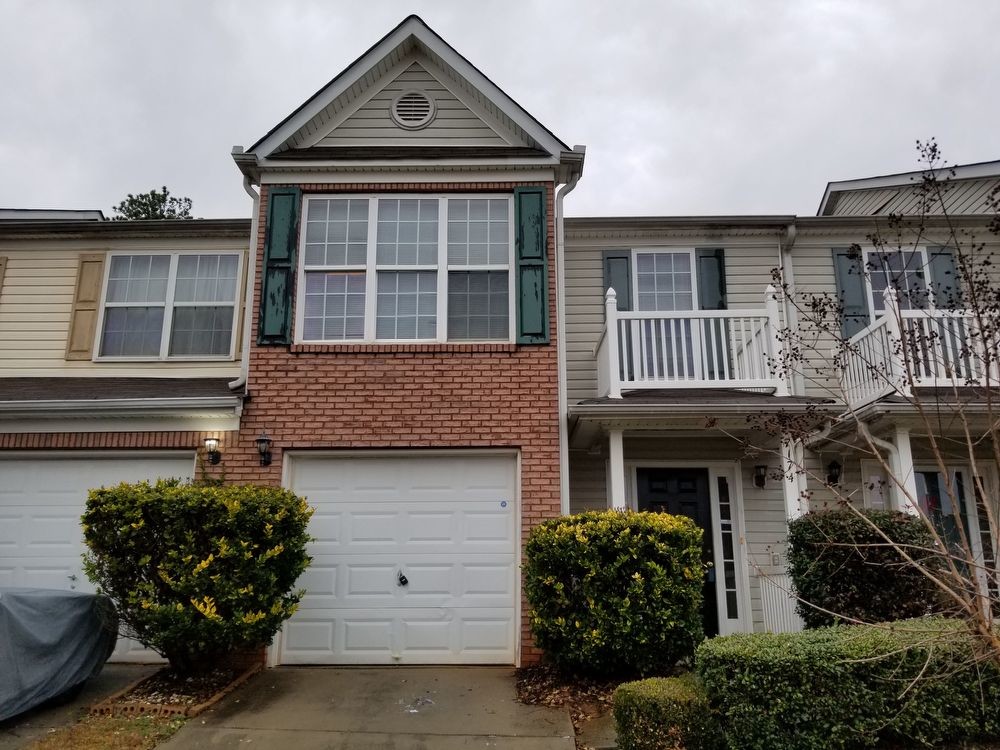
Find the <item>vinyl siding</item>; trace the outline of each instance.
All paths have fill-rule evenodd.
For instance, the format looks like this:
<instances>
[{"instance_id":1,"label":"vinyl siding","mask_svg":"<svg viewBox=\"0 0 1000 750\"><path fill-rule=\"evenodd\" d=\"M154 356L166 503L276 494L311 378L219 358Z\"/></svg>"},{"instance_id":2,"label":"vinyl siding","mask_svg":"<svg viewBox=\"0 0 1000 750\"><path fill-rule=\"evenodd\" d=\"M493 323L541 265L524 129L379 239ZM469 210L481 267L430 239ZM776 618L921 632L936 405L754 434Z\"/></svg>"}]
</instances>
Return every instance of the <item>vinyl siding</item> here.
<instances>
[{"instance_id":1,"label":"vinyl siding","mask_svg":"<svg viewBox=\"0 0 1000 750\"><path fill-rule=\"evenodd\" d=\"M751 611L755 630L763 630L759 576L785 573L784 547L787 534L782 487L779 482L769 479L763 491L753 486L753 460L743 459L741 463L741 485L746 535L744 548L749 575ZM624 446L625 462L647 460L661 462L673 460L682 461L737 461L741 455L741 448L736 441L721 437L687 438L625 437ZM570 509L574 512L607 508L607 449L605 444L602 456L595 456L583 451L571 451L569 463Z\"/></svg>"},{"instance_id":2,"label":"vinyl siding","mask_svg":"<svg viewBox=\"0 0 1000 750\"><path fill-rule=\"evenodd\" d=\"M823 215L846 216L887 216L891 214L918 215L929 208L936 212L940 211L942 203L949 215L976 214L991 214L990 194L1000 183L1000 177L983 178L942 182L943 194L941 202L936 200L928 206L922 207L919 187L911 185L877 188L865 190L848 190L834 193Z\"/></svg>"},{"instance_id":3,"label":"vinyl siding","mask_svg":"<svg viewBox=\"0 0 1000 750\"><path fill-rule=\"evenodd\" d=\"M764 290L772 281L771 270L779 265L777 237L750 238L724 238L709 236L692 236L680 238L664 233L658 236L642 235L624 230L613 235L574 233L571 220L567 220L567 233L565 263L565 291L567 366L567 396L570 403L597 396L597 367L593 351L604 328L603 250L649 247L668 248L725 247L727 292L729 309L764 309Z\"/></svg>"},{"instance_id":4,"label":"vinyl siding","mask_svg":"<svg viewBox=\"0 0 1000 750\"><path fill-rule=\"evenodd\" d=\"M239 373L239 337L235 360L196 362L140 362L120 363L65 360L66 345L73 306L79 256L113 250L175 250L236 251L244 254L244 282L246 247L218 241L174 241L132 241L125 245L84 243L79 241L0 243L0 255L8 259L4 282L0 295L0 377L106 376L125 377L159 376L182 377L237 377ZM243 303L242 289L238 300Z\"/></svg>"},{"instance_id":5,"label":"vinyl siding","mask_svg":"<svg viewBox=\"0 0 1000 750\"><path fill-rule=\"evenodd\" d=\"M400 145L456 145L503 146L511 145L418 62L414 62L396 78L390 81L359 108L318 142L317 146ZM398 95L412 89L423 91L434 100L437 114L427 127L417 130L407 130L396 125L390 114L391 105Z\"/></svg>"}]
</instances>

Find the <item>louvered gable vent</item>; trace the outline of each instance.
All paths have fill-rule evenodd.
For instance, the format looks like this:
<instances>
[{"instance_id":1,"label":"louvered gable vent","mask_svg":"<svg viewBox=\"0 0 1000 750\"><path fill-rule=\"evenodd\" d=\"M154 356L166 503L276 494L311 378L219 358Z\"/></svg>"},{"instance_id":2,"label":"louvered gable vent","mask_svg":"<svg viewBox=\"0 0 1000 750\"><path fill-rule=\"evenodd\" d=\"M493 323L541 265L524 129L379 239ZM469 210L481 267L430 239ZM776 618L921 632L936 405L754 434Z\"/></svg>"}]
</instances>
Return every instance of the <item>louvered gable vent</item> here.
<instances>
[{"instance_id":1,"label":"louvered gable vent","mask_svg":"<svg viewBox=\"0 0 1000 750\"><path fill-rule=\"evenodd\" d=\"M400 95L393 103L391 110L394 121L401 127L413 130L425 127L432 121L435 113L435 107L433 101L424 93L420 91L407 91Z\"/></svg>"}]
</instances>

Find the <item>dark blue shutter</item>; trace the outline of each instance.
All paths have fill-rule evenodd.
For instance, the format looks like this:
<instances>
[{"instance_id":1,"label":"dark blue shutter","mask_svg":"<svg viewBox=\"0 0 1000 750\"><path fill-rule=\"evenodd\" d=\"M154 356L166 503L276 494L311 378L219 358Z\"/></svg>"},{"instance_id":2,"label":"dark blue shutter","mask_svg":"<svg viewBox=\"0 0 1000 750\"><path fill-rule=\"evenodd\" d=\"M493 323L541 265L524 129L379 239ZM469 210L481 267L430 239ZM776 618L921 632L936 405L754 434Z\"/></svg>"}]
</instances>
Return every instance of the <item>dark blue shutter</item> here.
<instances>
[{"instance_id":1,"label":"dark blue shutter","mask_svg":"<svg viewBox=\"0 0 1000 750\"><path fill-rule=\"evenodd\" d=\"M843 248L833 248L833 260L838 300L841 306L841 321L842 335L845 339L850 338L868 325L870 318L864 275L863 256L859 249Z\"/></svg>"},{"instance_id":2,"label":"dark blue shutter","mask_svg":"<svg viewBox=\"0 0 1000 750\"><path fill-rule=\"evenodd\" d=\"M268 191L268 203L261 285L260 312L257 341L259 345L286 345L292 343L292 313L295 275L295 252L297 243L301 193L298 188L276 188Z\"/></svg>"},{"instance_id":3,"label":"dark blue shutter","mask_svg":"<svg viewBox=\"0 0 1000 750\"><path fill-rule=\"evenodd\" d=\"M616 293L618 311L628 311L633 309L632 300L631 251L627 249L620 250L606 250L603 254L603 279L602 298L609 288L613 288Z\"/></svg>"},{"instance_id":4,"label":"dark blue shutter","mask_svg":"<svg viewBox=\"0 0 1000 750\"><path fill-rule=\"evenodd\" d=\"M516 342L520 344L547 344L549 340L546 192L543 187L523 187L514 190L515 212L516 298L517 308Z\"/></svg>"},{"instance_id":5,"label":"dark blue shutter","mask_svg":"<svg viewBox=\"0 0 1000 750\"><path fill-rule=\"evenodd\" d=\"M700 310L723 310L727 309L724 249L720 248L697 248L696 253L698 288L698 305Z\"/></svg>"},{"instance_id":6,"label":"dark blue shutter","mask_svg":"<svg viewBox=\"0 0 1000 750\"><path fill-rule=\"evenodd\" d=\"M950 247L927 247L929 272L935 307L944 310L954 310L962 307L961 292L961 280L957 271L954 252Z\"/></svg>"}]
</instances>

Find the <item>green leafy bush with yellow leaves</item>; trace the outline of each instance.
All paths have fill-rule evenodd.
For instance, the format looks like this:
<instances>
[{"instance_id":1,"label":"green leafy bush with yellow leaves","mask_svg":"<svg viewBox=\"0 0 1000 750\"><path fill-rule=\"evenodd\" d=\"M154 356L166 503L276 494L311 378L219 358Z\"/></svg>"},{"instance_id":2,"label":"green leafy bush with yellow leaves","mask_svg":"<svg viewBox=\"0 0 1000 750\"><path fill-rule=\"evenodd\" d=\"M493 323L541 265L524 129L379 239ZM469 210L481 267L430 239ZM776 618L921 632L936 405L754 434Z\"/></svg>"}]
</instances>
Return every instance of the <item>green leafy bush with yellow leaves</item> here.
<instances>
[{"instance_id":1,"label":"green leafy bush with yellow leaves","mask_svg":"<svg viewBox=\"0 0 1000 750\"><path fill-rule=\"evenodd\" d=\"M677 677L655 677L620 685L613 694L613 708L618 748L622 750L721 750L725 747L723 734L709 703L708 696L696 675L688 673Z\"/></svg>"},{"instance_id":2,"label":"green leafy bush with yellow leaves","mask_svg":"<svg viewBox=\"0 0 1000 750\"><path fill-rule=\"evenodd\" d=\"M89 550L84 559L85 574L116 604L124 632L164 656L177 671L190 672L213 667L228 654L269 644L282 623L295 612L302 593L292 588L309 563L307 526L312 510L303 499L284 489L258 486L195 486L172 479L91 490L83 520L84 538Z\"/></svg>"},{"instance_id":3,"label":"green leafy bush with yellow leaves","mask_svg":"<svg viewBox=\"0 0 1000 750\"><path fill-rule=\"evenodd\" d=\"M531 610L531 626L537 644L555 664L572 671L605 674L659 674L692 655L703 636L701 613L704 570L702 562L702 530L689 518L658 513L595 511L546 521L533 530L525 546L524 587Z\"/></svg>"}]
</instances>

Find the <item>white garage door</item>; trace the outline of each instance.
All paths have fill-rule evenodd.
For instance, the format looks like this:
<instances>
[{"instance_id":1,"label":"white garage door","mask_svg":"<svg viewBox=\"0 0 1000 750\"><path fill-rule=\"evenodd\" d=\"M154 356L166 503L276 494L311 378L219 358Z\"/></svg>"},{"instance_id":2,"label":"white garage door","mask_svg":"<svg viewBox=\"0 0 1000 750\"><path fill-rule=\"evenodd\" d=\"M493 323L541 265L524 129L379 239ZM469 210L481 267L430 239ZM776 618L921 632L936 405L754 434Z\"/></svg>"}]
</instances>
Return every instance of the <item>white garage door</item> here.
<instances>
[{"instance_id":1,"label":"white garage door","mask_svg":"<svg viewBox=\"0 0 1000 750\"><path fill-rule=\"evenodd\" d=\"M513 664L517 628L515 603L517 591L516 559L517 519L514 457L471 455L391 457L291 457L289 486L317 509L310 524L312 565L299 581L307 592L296 615L284 627L277 658L285 664Z\"/></svg>"},{"instance_id":2,"label":"white garage door","mask_svg":"<svg viewBox=\"0 0 1000 750\"><path fill-rule=\"evenodd\" d=\"M82 571L81 556L85 550L80 523L85 507L87 492L90 488L164 477L191 478L195 457L189 455L50 458L0 458L0 586L51 588L93 591L93 587ZM122 638L112 660L145 661L159 658L134 642Z\"/></svg>"}]
</instances>

